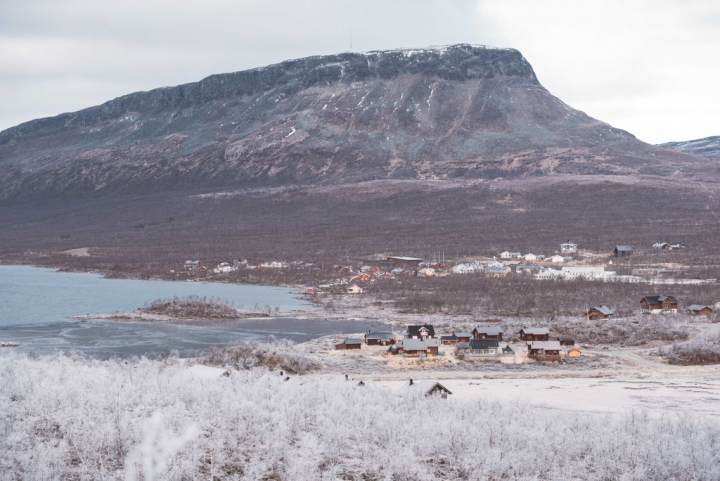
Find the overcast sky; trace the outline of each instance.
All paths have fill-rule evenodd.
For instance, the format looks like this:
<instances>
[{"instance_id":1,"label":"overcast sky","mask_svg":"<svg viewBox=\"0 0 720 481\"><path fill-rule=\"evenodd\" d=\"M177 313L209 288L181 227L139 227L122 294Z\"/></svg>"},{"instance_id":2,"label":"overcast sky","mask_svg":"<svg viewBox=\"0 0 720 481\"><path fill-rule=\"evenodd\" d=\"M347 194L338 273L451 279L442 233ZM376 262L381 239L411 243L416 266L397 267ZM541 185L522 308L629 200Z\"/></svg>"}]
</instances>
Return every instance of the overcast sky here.
<instances>
[{"instance_id":1,"label":"overcast sky","mask_svg":"<svg viewBox=\"0 0 720 481\"><path fill-rule=\"evenodd\" d=\"M720 0L473 0L189 0L0 0L0 130L32 119L82 109L131 92L195 81L212 74L236 71L300 57L349 51L358 51L466 43L519 49L532 65L541 83L552 93L573 107L653 143L720 135Z\"/></svg>"}]
</instances>

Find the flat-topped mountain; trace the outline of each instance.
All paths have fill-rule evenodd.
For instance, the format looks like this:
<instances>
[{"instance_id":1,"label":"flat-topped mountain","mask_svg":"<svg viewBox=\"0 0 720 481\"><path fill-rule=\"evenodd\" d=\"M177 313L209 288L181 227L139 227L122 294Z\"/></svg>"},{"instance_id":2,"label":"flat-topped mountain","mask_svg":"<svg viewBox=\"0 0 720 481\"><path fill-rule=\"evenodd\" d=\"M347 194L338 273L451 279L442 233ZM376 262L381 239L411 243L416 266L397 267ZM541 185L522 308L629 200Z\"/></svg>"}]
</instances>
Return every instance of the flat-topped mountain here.
<instances>
[{"instance_id":1,"label":"flat-topped mountain","mask_svg":"<svg viewBox=\"0 0 720 481\"><path fill-rule=\"evenodd\" d=\"M555 173L578 174L664 175L682 171L682 175L692 175L704 165L702 159L669 149L648 145L632 136L569 107L542 87L529 64L517 50L460 45L422 50L399 50L311 57L246 71L211 76L196 83L130 94L81 111L28 122L0 133L0 199L87 194L134 193L250 185L323 184L381 179L491 179Z\"/></svg>"},{"instance_id":2,"label":"flat-topped mountain","mask_svg":"<svg viewBox=\"0 0 720 481\"><path fill-rule=\"evenodd\" d=\"M710 137L687 141L662 143L661 146L673 148L683 152L711 159L720 159L720 136L712 136Z\"/></svg>"}]
</instances>

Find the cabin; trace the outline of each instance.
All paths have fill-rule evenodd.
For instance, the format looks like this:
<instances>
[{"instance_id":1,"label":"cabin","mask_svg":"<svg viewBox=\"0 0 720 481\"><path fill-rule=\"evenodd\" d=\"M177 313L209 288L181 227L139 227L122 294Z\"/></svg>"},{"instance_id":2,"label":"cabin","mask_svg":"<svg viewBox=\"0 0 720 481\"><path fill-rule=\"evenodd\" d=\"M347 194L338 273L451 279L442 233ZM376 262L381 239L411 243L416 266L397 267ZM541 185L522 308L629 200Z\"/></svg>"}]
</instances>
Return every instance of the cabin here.
<instances>
[{"instance_id":1,"label":"cabin","mask_svg":"<svg viewBox=\"0 0 720 481\"><path fill-rule=\"evenodd\" d=\"M363 288L355 284L353 284L346 289L346 292L350 294L359 294L363 293Z\"/></svg>"},{"instance_id":2,"label":"cabin","mask_svg":"<svg viewBox=\"0 0 720 481\"><path fill-rule=\"evenodd\" d=\"M470 341L473 337L472 333L468 332L458 332L454 334L458 337L458 342L470 342Z\"/></svg>"},{"instance_id":3,"label":"cabin","mask_svg":"<svg viewBox=\"0 0 720 481\"><path fill-rule=\"evenodd\" d=\"M576 358L581 357L582 355L581 351L574 347L570 349L568 349L566 353L567 357Z\"/></svg>"},{"instance_id":4,"label":"cabin","mask_svg":"<svg viewBox=\"0 0 720 481\"><path fill-rule=\"evenodd\" d=\"M577 244L569 242L567 242L560 245L560 252L564 254L572 254L577 252Z\"/></svg>"},{"instance_id":5,"label":"cabin","mask_svg":"<svg viewBox=\"0 0 720 481\"><path fill-rule=\"evenodd\" d=\"M369 282L371 281L371 277L370 275L366 273L362 273L349 279L349 283L365 282Z\"/></svg>"},{"instance_id":6,"label":"cabin","mask_svg":"<svg viewBox=\"0 0 720 481\"><path fill-rule=\"evenodd\" d=\"M412 339L424 339L435 338L435 334L434 325L425 324L423 325L412 325L408 326L407 333L407 338Z\"/></svg>"},{"instance_id":7,"label":"cabin","mask_svg":"<svg viewBox=\"0 0 720 481\"><path fill-rule=\"evenodd\" d=\"M632 247L627 245L616 245L613 253L615 257L619 258L628 257L632 255L633 251Z\"/></svg>"},{"instance_id":8,"label":"cabin","mask_svg":"<svg viewBox=\"0 0 720 481\"><path fill-rule=\"evenodd\" d=\"M565 258L563 256L557 255L553 255L552 257L548 258L546 258L546 261L548 261L552 263L560 263L565 262Z\"/></svg>"},{"instance_id":9,"label":"cabin","mask_svg":"<svg viewBox=\"0 0 720 481\"><path fill-rule=\"evenodd\" d=\"M200 261L187 260L184 264L184 269L187 270L198 270L201 264Z\"/></svg>"},{"instance_id":10,"label":"cabin","mask_svg":"<svg viewBox=\"0 0 720 481\"><path fill-rule=\"evenodd\" d=\"M458 337L454 334L450 335L446 335L440 337L441 344L444 346L456 346L458 342Z\"/></svg>"},{"instance_id":11,"label":"cabin","mask_svg":"<svg viewBox=\"0 0 720 481\"><path fill-rule=\"evenodd\" d=\"M687 308L688 313L694 316L707 316L713 313L713 309L708 306L694 304Z\"/></svg>"},{"instance_id":12,"label":"cabin","mask_svg":"<svg viewBox=\"0 0 720 481\"><path fill-rule=\"evenodd\" d=\"M426 397L435 395L439 395L443 398L447 398L448 395L453 393L437 381L426 381L414 382L411 378L408 383L404 384L398 391L398 395L404 397L410 395L424 396Z\"/></svg>"},{"instance_id":13,"label":"cabin","mask_svg":"<svg viewBox=\"0 0 720 481\"><path fill-rule=\"evenodd\" d=\"M505 251L499 254L501 255L499 257L502 259L509 259L511 258L511 254L509 251Z\"/></svg>"},{"instance_id":14,"label":"cabin","mask_svg":"<svg viewBox=\"0 0 720 481\"><path fill-rule=\"evenodd\" d=\"M528 356L529 358L541 361L558 361L562 359L561 352L563 349L559 341L533 341L527 343L528 349Z\"/></svg>"},{"instance_id":15,"label":"cabin","mask_svg":"<svg viewBox=\"0 0 720 481\"><path fill-rule=\"evenodd\" d=\"M503 356L507 356L514 355L514 351L508 344L503 348L502 349L502 354Z\"/></svg>"},{"instance_id":16,"label":"cabin","mask_svg":"<svg viewBox=\"0 0 720 481\"><path fill-rule=\"evenodd\" d=\"M588 320L608 319L615 313L607 307L603 305L600 306L593 307L587 310L585 314Z\"/></svg>"},{"instance_id":17,"label":"cabin","mask_svg":"<svg viewBox=\"0 0 720 481\"><path fill-rule=\"evenodd\" d=\"M642 314L656 314L677 313L678 301L674 296L667 296L661 295L659 296L646 296L642 298L640 302L641 310Z\"/></svg>"},{"instance_id":18,"label":"cabin","mask_svg":"<svg viewBox=\"0 0 720 481\"><path fill-rule=\"evenodd\" d=\"M494 357L499 355L500 351L499 342L493 339L472 339L469 343L470 350L469 354L473 356L484 357Z\"/></svg>"},{"instance_id":19,"label":"cabin","mask_svg":"<svg viewBox=\"0 0 720 481\"><path fill-rule=\"evenodd\" d=\"M394 333L389 331L369 331L365 336L365 343L368 345L378 345L385 346L394 344L396 340Z\"/></svg>"},{"instance_id":20,"label":"cabin","mask_svg":"<svg viewBox=\"0 0 720 481\"><path fill-rule=\"evenodd\" d=\"M659 242L652 245L652 248L656 250L666 250L670 248L670 244L665 242Z\"/></svg>"},{"instance_id":21,"label":"cabin","mask_svg":"<svg viewBox=\"0 0 720 481\"><path fill-rule=\"evenodd\" d=\"M573 346L575 343L575 338L572 336L560 336L556 339L559 341L560 345L567 346Z\"/></svg>"},{"instance_id":22,"label":"cabin","mask_svg":"<svg viewBox=\"0 0 720 481\"><path fill-rule=\"evenodd\" d=\"M523 257L524 261L529 262L533 262L537 260L537 258L534 254L530 253L523 255Z\"/></svg>"},{"instance_id":23,"label":"cabin","mask_svg":"<svg viewBox=\"0 0 720 481\"><path fill-rule=\"evenodd\" d=\"M503 330L500 326L480 326L473 329L472 334L472 339L494 339L502 342Z\"/></svg>"},{"instance_id":24,"label":"cabin","mask_svg":"<svg viewBox=\"0 0 720 481\"><path fill-rule=\"evenodd\" d=\"M416 357L437 356L439 353L440 340L436 339L427 339L423 340L417 339L403 339L400 343L396 344L397 354L402 354L407 357Z\"/></svg>"},{"instance_id":25,"label":"cabin","mask_svg":"<svg viewBox=\"0 0 720 481\"><path fill-rule=\"evenodd\" d=\"M524 328L519 331L521 341L549 341L549 330L546 328Z\"/></svg>"},{"instance_id":26,"label":"cabin","mask_svg":"<svg viewBox=\"0 0 720 481\"><path fill-rule=\"evenodd\" d=\"M335 350L360 350L363 340L358 338L346 338L343 342L335 345Z\"/></svg>"}]
</instances>

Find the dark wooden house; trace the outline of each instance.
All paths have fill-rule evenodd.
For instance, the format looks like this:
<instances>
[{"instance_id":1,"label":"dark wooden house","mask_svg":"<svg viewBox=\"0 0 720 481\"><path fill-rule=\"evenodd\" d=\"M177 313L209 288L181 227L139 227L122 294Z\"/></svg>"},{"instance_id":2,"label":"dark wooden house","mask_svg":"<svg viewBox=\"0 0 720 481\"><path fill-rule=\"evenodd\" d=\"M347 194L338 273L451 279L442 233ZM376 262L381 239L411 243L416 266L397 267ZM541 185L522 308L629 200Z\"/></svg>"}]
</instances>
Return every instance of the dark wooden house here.
<instances>
[{"instance_id":1,"label":"dark wooden house","mask_svg":"<svg viewBox=\"0 0 720 481\"><path fill-rule=\"evenodd\" d=\"M697 315L702 316L707 316L713 313L713 309L708 306L694 304L687 308L688 313L695 316Z\"/></svg>"},{"instance_id":2,"label":"dark wooden house","mask_svg":"<svg viewBox=\"0 0 720 481\"><path fill-rule=\"evenodd\" d=\"M502 342L503 330L500 326L481 326L473 329L472 334L473 339L494 339Z\"/></svg>"},{"instance_id":3,"label":"dark wooden house","mask_svg":"<svg viewBox=\"0 0 720 481\"><path fill-rule=\"evenodd\" d=\"M590 308L585 314L588 320L593 320L608 319L615 313L607 307L603 305L602 306L598 306Z\"/></svg>"},{"instance_id":4,"label":"dark wooden house","mask_svg":"<svg viewBox=\"0 0 720 481\"><path fill-rule=\"evenodd\" d=\"M341 343L335 345L335 350L357 350L361 349L361 346L364 340L357 338L347 338Z\"/></svg>"},{"instance_id":5,"label":"dark wooden house","mask_svg":"<svg viewBox=\"0 0 720 481\"><path fill-rule=\"evenodd\" d=\"M435 333L434 326L427 324L422 325L414 325L408 326L407 333L407 338L412 339L424 339L435 338Z\"/></svg>"},{"instance_id":6,"label":"dark wooden house","mask_svg":"<svg viewBox=\"0 0 720 481\"><path fill-rule=\"evenodd\" d=\"M519 333L522 341L549 341L549 330L546 328L522 328Z\"/></svg>"},{"instance_id":7,"label":"dark wooden house","mask_svg":"<svg viewBox=\"0 0 720 481\"><path fill-rule=\"evenodd\" d=\"M458 337L454 334L450 335L446 335L440 337L441 344L445 346L456 346L458 342Z\"/></svg>"},{"instance_id":8,"label":"dark wooden house","mask_svg":"<svg viewBox=\"0 0 720 481\"><path fill-rule=\"evenodd\" d=\"M616 245L614 251L614 256L620 258L624 257L628 257L632 255L633 251L632 247L627 245Z\"/></svg>"},{"instance_id":9,"label":"dark wooden house","mask_svg":"<svg viewBox=\"0 0 720 481\"><path fill-rule=\"evenodd\" d=\"M557 339L562 346L573 346L575 343L575 338L572 336L559 336Z\"/></svg>"},{"instance_id":10,"label":"dark wooden house","mask_svg":"<svg viewBox=\"0 0 720 481\"><path fill-rule=\"evenodd\" d=\"M562 355L561 353L563 349L559 341L533 341L528 343L528 356L529 358L541 361L558 361L562 359Z\"/></svg>"},{"instance_id":11,"label":"dark wooden house","mask_svg":"<svg viewBox=\"0 0 720 481\"><path fill-rule=\"evenodd\" d=\"M365 343L368 345L378 345L385 346L394 344L396 340L394 333L387 331L369 331L365 336Z\"/></svg>"},{"instance_id":12,"label":"dark wooden house","mask_svg":"<svg viewBox=\"0 0 720 481\"><path fill-rule=\"evenodd\" d=\"M663 313L677 313L678 301L674 296L667 296L661 295L659 296L646 296L642 298L640 302L641 312L644 313L654 314Z\"/></svg>"}]
</instances>

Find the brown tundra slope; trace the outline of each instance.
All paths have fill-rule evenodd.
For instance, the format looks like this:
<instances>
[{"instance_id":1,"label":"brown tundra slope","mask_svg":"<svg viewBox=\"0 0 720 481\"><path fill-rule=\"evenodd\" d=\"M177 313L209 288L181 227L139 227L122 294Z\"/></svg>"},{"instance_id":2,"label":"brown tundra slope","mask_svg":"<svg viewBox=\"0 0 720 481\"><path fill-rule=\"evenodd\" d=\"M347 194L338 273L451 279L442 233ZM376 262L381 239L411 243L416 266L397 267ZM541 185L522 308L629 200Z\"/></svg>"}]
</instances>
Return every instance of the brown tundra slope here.
<instances>
[{"instance_id":1,"label":"brown tundra slope","mask_svg":"<svg viewBox=\"0 0 720 481\"><path fill-rule=\"evenodd\" d=\"M323 185L385 179L508 179L549 174L696 176L699 172L717 179L718 167L691 155L643 143L630 134L574 110L544 89L529 64L517 50L458 45L424 50L400 50L312 57L240 72L212 76L195 83L130 94L81 111L28 122L0 133L0 200L13 200L142 193L253 186Z\"/></svg>"}]
</instances>

